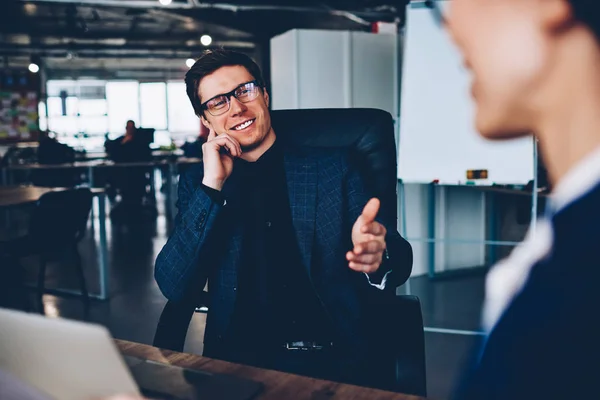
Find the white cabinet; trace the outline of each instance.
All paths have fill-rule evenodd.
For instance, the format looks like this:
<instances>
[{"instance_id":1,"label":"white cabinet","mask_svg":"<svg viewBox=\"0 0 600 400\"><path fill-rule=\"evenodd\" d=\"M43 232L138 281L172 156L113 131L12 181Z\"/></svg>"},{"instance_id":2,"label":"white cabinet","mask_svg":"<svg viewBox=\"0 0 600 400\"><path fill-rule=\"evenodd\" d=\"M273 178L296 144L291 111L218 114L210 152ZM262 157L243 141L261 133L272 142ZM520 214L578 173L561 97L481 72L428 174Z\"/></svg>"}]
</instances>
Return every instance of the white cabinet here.
<instances>
[{"instance_id":1,"label":"white cabinet","mask_svg":"<svg viewBox=\"0 0 600 400\"><path fill-rule=\"evenodd\" d=\"M362 107L383 109L396 118L398 113L399 84L398 80L399 60L398 35L360 32L319 30L292 30L271 39L271 93L273 109L340 108Z\"/></svg>"}]
</instances>

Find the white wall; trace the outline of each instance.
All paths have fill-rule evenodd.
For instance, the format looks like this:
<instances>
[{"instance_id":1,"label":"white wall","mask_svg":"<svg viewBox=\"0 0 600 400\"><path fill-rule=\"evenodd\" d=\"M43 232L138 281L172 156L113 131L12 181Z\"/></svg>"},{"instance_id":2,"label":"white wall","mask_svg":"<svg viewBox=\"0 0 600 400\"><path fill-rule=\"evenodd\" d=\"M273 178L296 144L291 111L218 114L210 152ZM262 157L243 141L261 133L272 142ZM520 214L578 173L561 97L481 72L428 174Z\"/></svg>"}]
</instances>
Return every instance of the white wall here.
<instances>
[{"instance_id":1,"label":"white wall","mask_svg":"<svg viewBox=\"0 0 600 400\"><path fill-rule=\"evenodd\" d=\"M276 110L294 108L344 108L359 107L383 109L396 118L398 111L398 36L363 32L320 30L291 30L271 39L272 108Z\"/></svg>"},{"instance_id":2,"label":"white wall","mask_svg":"<svg viewBox=\"0 0 600 400\"><path fill-rule=\"evenodd\" d=\"M491 142L484 139L477 133L474 124L475 112L470 93L471 78L469 73L462 65L462 58L445 30L436 24L430 10L421 7L417 8L408 7L403 59L398 176L406 182L427 183L437 180L445 184L458 184L467 182L466 171L474 169L487 169L489 174L488 184L525 184L533 178L533 140L529 138L500 142Z\"/></svg>"},{"instance_id":3,"label":"white wall","mask_svg":"<svg viewBox=\"0 0 600 400\"><path fill-rule=\"evenodd\" d=\"M303 30L294 32L298 38L297 46L298 66L299 108L338 108L350 107L350 71L348 67L350 32L336 31Z\"/></svg>"},{"instance_id":4,"label":"white wall","mask_svg":"<svg viewBox=\"0 0 600 400\"><path fill-rule=\"evenodd\" d=\"M272 86L271 91L271 104L273 109L294 109L299 107L298 86L298 64L296 46L297 48L297 33L291 31L277 37L277 40L271 40L271 53L270 64Z\"/></svg>"}]
</instances>

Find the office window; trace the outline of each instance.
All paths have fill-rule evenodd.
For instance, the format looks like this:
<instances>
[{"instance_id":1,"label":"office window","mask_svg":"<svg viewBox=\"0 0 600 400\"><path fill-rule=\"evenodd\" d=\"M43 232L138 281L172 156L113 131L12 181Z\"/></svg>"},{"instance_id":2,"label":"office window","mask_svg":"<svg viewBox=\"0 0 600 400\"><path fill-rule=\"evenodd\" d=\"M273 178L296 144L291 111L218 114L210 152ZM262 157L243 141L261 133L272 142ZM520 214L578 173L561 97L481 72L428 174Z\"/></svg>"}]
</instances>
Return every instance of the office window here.
<instances>
[{"instance_id":1,"label":"office window","mask_svg":"<svg viewBox=\"0 0 600 400\"><path fill-rule=\"evenodd\" d=\"M129 120L133 120L138 126L140 122L139 91L139 83L136 81L111 81L106 84L106 92L109 130L111 138L114 138L124 134L126 123Z\"/></svg>"},{"instance_id":2,"label":"office window","mask_svg":"<svg viewBox=\"0 0 600 400\"><path fill-rule=\"evenodd\" d=\"M73 116L77 116L78 112L79 101L77 97L66 97L65 108L63 110L63 103L61 97L48 97L48 113L49 117Z\"/></svg>"},{"instance_id":3,"label":"office window","mask_svg":"<svg viewBox=\"0 0 600 400\"><path fill-rule=\"evenodd\" d=\"M67 135L75 135L79 133L78 118L75 116L55 116L48 119L48 129L55 132L60 136Z\"/></svg>"},{"instance_id":4,"label":"office window","mask_svg":"<svg viewBox=\"0 0 600 400\"><path fill-rule=\"evenodd\" d=\"M168 104L169 126L168 128L171 133L186 133L194 137L198 135L200 130L200 123L199 119L195 114L192 106L186 93L185 84L181 82L170 82L167 84Z\"/></svg>"},{"instance_id":5,"label":"office window","mask_svg":"<svg viewBox=\"0 0 600 400\"><path fill-rule=\"evenodd\" d=\"M167 111L166 86L164 82L160 82L158 83L144 83L140 84L140 108L141 126L145 128L153 128L157 130L163 130L167 129Z\"/></svg>"},{"instance_id":6,"label":"office window","mask_svg":"<svg viewBox=\"0 0 600 400\"><path fill-rule=\"evenodd\" d=\"M80 99L78 106L78 112L80 116L92 116L90 117L106 116L108 109L108 107L106 99Z\"/></svg>"},{"instance_id":7,"label":"office window","mask_svg":"<svg viewBox=\"0 0 600 400\"><path fill-rule=\"evenodd\" d=\"M43 102L39 102L38 107L39 123L39 127L41 131L44 131L48 129L48 127L46 115L46 107L45 102L41 101Z\"/></svg>"}]
</instances>

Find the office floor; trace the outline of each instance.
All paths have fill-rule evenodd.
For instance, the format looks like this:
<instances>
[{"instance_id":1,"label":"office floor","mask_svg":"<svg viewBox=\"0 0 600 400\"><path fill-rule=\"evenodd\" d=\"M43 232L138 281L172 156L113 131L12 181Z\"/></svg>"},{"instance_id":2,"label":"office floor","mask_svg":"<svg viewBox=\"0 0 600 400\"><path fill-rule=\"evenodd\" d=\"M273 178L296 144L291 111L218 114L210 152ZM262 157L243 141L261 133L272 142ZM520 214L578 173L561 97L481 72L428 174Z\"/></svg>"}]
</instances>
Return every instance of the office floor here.
<instances>
[{"instance_id":1,"label":"office floor","mask_svg":"<svg viewBox=\"0 0 600 400\"><path fill-rule=\"evenodd\" d=\"M109 259L110 265L110 302L93 301L87 312L79 299L44 295L44 312L49 316L86 320L106 325L116 338L151 344L155 327L165 301L153 279L153 267L156 256L167 239L168 223L162 211L156 221L143 223L133 227L108 224ZM417 295L421 300L426 329L427 376L429 397L436 399L448 399L468 354L482 337L471 332L477 330L480 309L483 298L483 274L479 273L466 277L437 280L431 280L426 277L417 277L410 280L411 293ZM80 245L90 291L98 291L97 267L97 220L87 236ZM48 266L46 283L47 287L77 288L77 281L68 263ZM189 329L185 351L202 354L205 314L195 314ZM36 282L37 267L36 258L24 259L30 283ZM11 212L11 222L23 227L26 210ZM17 234L15 230L10 232L0 231L0 239Z\"/></svg>"}]
</instances>

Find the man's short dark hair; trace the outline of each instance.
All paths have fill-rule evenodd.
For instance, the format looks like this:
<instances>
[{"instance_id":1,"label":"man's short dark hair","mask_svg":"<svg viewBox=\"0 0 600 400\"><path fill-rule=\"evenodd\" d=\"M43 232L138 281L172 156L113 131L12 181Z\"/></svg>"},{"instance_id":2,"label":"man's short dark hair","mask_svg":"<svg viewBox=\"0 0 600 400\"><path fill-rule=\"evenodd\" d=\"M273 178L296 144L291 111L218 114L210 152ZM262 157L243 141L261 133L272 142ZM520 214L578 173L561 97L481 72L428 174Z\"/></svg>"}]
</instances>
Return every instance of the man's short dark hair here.
<instances>
[{"instance_id":1,"label":"man's short dark hair","mask_svg":"<svg viewBox=\"0 0 600 400\"><path fill-rule=\"evenodd\" d=\"M186 91L197 116L203 116L203 111L201 108L202 101L199 95L199 85L201 80L206 76L225 66L242 66L248 71L261 87L265 86L261 71L257 64L247 55L239 52L223 49L215 49L211 50L206 50L185 75Z\"/></svg>"},{"instance_id":2,"label":"man's short dark hair","mask_svg":"<svg viewBox=\"0 0 600 400\"><path fill-rule=\"evenodd\" d=\"M600 0L569 0L573 10L574 17L588 26L593 32L598 40L600 41Z\"/></svg>"}]
</instances>

